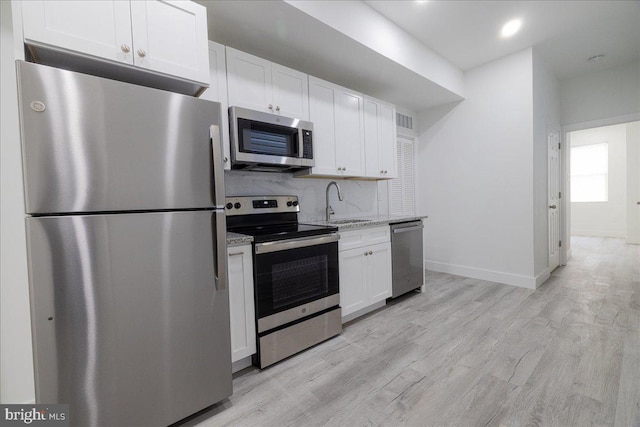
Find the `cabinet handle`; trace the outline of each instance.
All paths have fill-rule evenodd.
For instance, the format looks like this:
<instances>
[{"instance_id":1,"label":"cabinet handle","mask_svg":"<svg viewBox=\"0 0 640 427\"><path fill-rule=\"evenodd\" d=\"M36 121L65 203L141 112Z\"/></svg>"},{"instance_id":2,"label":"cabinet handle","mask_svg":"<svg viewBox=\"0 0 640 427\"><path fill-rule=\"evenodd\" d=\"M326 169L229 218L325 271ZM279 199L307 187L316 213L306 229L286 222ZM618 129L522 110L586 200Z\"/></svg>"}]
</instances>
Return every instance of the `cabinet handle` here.
<instances>
[{"instance_id":1,"label":"cabinet handle","mask_svg":"<svg viewBox=\"0 0 640 427\"><path fill-rule=\"evenodd\" d=\"M226 164L228 162L228 158L226 157L225 156L223 160Z\"/></svg>"},{"instance_id":2,"label":"cabinet handle","mask_svg":"<svg viewBox=\"0 0 640 427\"><path fill-rule=\"evenodd\" d=\"M273 110L273 105L271 104L269 104L268 107L269 110Z\"/></svg>"},{"instance_id":3,"label":"cabinet handle","mask_svg":"<svg viewBox=\"0 0 640 427\"><path fill-rule=\"evenodd\" d=\"M227 255L232 256L243 255L243 252L236 252L232 253L230 253Z\"/></svg>"},{"instance_id":4,"label":"cabinet handle","mask_svg":"<svg viewBox=\"0 0 640 427\"><path fill-rule=\"evenodd\" d=\"M122 51L125 53L129 53L131 49L130 48L127 44L123 44L120 46Z\"/></svg>"},{"instance_id":5,"label":"cabinet handle","mask_svg":"<svg viewBox=\"0 0 640 427\"><path fill-rule=\"evenodd\" d=\"M369 255L372 255L374 253L371 251L369 251Z\"/></svg>"},{"instance_id":6,"label":"cabinet handle","mask_svg":"<svg viewBox=\"0 0 640 427\"><path fill-rule=\"evenodd\" d=\"M365 251L364 256L368 256L368 252Z\"/></svg>"},{"instance_id":7,"label":"cabinet handle","mask_svg":"<svg viewBox=\"0 0 640 427\"><path fill-rule=\"evenodd\" d=\"M380 173L383 174L384 172L384 170L381 170Z\"/></svg>"},{"instance_id":8,"label":"cabinet handle","mask_svg":"<svg viewBox=\"0 0 640 427\"><path fill-rule=\"evenodd\" d=\"M145 57L146 55L146 54L145 50L141 49L138 49L137 54L141 57Z\"/></svg>"},{"instance_id":9,"label":"cabinet handle","mask_svg":"<svg viewBox=\"0 0 640 427\"><path fill-rule=\"evenodd\" d=\"M386 170L384 170L384 173L386 174L389 172Z\"/></svg>"},{"instance_id":10,"label":"cabinet handle","mask_svg":"<svg viewBox=\"0 0 640 427\"><path fill-rule=\"evenodd\" d=\"M278 106L276 106L276 111L279 112L280 111L280 107Z\"/></svg>"}]
</instances>

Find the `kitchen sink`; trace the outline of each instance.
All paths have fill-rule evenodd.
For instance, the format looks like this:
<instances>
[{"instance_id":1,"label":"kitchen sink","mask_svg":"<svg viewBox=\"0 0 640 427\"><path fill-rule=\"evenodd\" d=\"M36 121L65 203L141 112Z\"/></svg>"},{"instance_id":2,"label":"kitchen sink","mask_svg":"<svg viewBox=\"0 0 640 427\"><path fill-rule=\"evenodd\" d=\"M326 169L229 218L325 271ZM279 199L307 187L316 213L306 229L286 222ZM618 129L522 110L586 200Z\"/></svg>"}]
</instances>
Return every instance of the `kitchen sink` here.
<instances>
[{"instance_id":1,"label":"kitchen sink","mask_svg":"<svg viewBox=\"0 0 640 427\"><path fill-rule=\"evenodd\" d=\"M342 220L337 220L331 221L328 223L333 224L344 224L357 223L368 222L372 220L366 219L344 219Z\"/></svg>"}]
</instances>

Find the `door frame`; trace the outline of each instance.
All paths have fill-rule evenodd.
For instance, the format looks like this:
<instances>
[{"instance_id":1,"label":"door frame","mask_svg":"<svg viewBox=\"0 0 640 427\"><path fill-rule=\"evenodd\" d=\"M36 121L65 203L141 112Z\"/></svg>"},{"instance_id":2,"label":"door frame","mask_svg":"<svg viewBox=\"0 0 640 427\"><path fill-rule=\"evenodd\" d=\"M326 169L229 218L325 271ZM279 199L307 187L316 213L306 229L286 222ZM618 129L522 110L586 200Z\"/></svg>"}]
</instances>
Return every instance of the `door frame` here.
<instances>
[{"instance_id":1,"label":"door frame","mask_svg":"<svg viewBox=\"0 0 640 427\"><path fill-rule=\"evenodd\" d=\"M570 200L570 187L569 183L570 179L570 149L570 132L606 126L627 123L636 121L640 121L640 112L623 115L616 116L561 126L561 140L562 148L560 152L561 174L561 181L560 185L563 196L560 223L560 228L563 244L560 250L560 265L566 265L571 256L570 225L571 227L570 218L571 207Z\"/></svg>"}]
</instances>

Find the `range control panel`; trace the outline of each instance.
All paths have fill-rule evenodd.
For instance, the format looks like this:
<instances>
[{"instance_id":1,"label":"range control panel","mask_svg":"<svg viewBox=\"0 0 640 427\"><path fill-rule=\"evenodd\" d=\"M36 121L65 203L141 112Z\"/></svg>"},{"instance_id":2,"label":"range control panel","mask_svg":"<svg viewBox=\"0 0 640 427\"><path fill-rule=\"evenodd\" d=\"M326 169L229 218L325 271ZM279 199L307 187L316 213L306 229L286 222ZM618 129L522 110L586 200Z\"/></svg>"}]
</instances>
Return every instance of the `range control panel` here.
<instances>
[{"instance_id":1,"label":"range control panel","mask_svg":"<svg viewBox=\"0 0 640 427\"><path fill-rule=\"evenodd\" d=\"M297 196L247 196L227 197L225 201L226 216L245 215L271 213L299 212L300 208Z\"/></svg>"}]
</instances>

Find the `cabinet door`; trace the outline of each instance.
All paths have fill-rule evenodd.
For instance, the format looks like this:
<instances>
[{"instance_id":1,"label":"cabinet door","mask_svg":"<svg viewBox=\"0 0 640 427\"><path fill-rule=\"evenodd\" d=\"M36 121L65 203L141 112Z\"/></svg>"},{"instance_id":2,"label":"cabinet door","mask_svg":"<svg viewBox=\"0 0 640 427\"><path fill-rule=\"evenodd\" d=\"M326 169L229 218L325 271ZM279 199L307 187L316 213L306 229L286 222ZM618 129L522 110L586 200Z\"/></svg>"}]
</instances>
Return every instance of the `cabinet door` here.
<instances>
[{"instance_id":1,"label":"cabinet door","mask_svg":"<svg viewBox=\"0 0 640 427\"><path fill-rule=\"evenodd\" d=\"M310 121L314 124L313 143L313 148L315 165L312 169L312 174L317 175L338 175L336 163L336 143L335 138L336 126L335 122L336 118L336 92L332 84L310 76L309 79L309 91Z\"/></svg>"},{"instance_id":2,"label":"cabinet door","mask_svg":"<svg viewBox=\"0 0 640 427\"><path fill-rule=\"evenodd\" d=\"M379 110L378 121L379 151L380 165L384 178L397 178L397 161L396 157L397 153L396 118L396 111L394 106L389 104L379 103Z\"/></svg>"},{"instance_id":3,"label":"cabinet door","mask_svg":"<svg viewBox=\"0 0 640 427\"><path fill-rule=\"evenodd\" d=\"M21 1L22 9L24 38L26 43L33 43L54 46L101 58L133 64L133 52L130 9L128 1L45 1Z\"/></svg>"},{"instance_id":4,"label":"cabinet door","mask_svg":"<svg viewBox=\"0 0 640 427\"><path fill-rule=\"evenodd\" d=\"M131 5L131 23L134 45L134 64L152 70L209 85L208 43L208 38L206 18L206 8L191 1L143 0L132 0Z\"/></svg>"},{"instance_id":5,"label":"cabinet door","mask_svg":"<svg viewBox=\"0 0 640 427\"><path fill-rule=\"evenodd\" d=\"M382 163L380 145L381 142L379 130L379 121L381 105L376 101L365 96L364 101L364 135L366 151L365 160L366 165L365 169L367 177L378 178L384 178L384 173Z\"/></svg>"},{"instance_id":6,"label":"cabinet door","mask_svg":"<svg viewBox=\"0 0 640 427\"><path fill-rule=\"evenodd\" d=\"M227 81L226 70L225 47L221 44L210 41L208 42L209 50L209 66L210 86L200 97L200 98L221 103L222 112L222 138L223 150L224 170L231 170L230 154L229 131L228 109L227 96Z\"/></svg>"},{"instance_id":7,"label":"cabinet door","mask_svg":"<svg viewBox=\"0 0 640 427\"><path fill-rule=\"evenodd\" d=\"M363 127L364 111L363 102L363 96L345 89L339 89L336 94L337 104L335 123L336 123L335 135L336 151L336 165L342 168L342 175L353 177L365 176L364 130Z\"/></svg>"},{"instance_id":8,"label":"cabinet door","mask_svg":"<svg viewBox=\"0 0 640 427\"><path fill-rule=\"evenodd\" d=\"M226 46L226 51L229 105L242 107L259 111L274 112L274 108L272 100L272 87L271 62L263 59L234 49Z\"/></svg>"},{"instance_id":9,"label":"cabinet door","mask_svg":"<svg viewBox=\"0 0 640 427\"><path fill-rule=\"evenodd\" d=\"M340 291L340 303L342 310L342 317L346 316L363 308L368 305L368 285L365 279L367 257L364 255L367 248L358 248L339 252Z\"/></svg>"},{"instance_id":10,"label":"cabinet door","mask_svg":"<svg viewBox=\"0 0 640 427\"><path fill-rule=\"evenodd\" d=\"M370 274L369 286L369 295L370 299L367 304L372 304L386 299L391 297L392 288L391 253L391 243L382 243L366 248L371 253L367 256L368 266L368 274Z\"/></svg>"},{"instance_id":11,"label":"cabinet door","mask_svg":"<svg viewBox=\"0 0 640 427\"><path fill-rule=\"evenodd\" d=\"M308 75L298 71L276 64L272 64L272 80L273 102L275 113L288 117L296 118L307 121L309 120L309 96Z\"/></svg>"},{"instance_id":12,"label":"cabinet door","mask_svg":"<svg viewBox=\"0 0 640 427\"><path fill-rule=\"evenodd\" d=\"M232 363L256 353L255 317L254 304L254 294L252 268L251 246L230 247L228 253L230 314Z\"/></svg>"}]
</instances>

